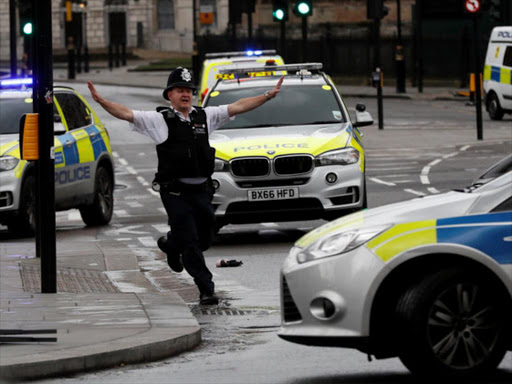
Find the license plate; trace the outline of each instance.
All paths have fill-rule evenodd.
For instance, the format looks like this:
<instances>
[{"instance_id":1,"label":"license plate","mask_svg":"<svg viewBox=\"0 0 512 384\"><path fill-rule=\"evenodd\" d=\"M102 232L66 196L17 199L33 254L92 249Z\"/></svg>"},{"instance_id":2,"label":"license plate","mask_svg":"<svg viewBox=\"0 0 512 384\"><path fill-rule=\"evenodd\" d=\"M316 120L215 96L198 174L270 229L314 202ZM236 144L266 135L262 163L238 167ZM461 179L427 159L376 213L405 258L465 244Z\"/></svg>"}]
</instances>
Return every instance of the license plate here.
<instances>
[{"instance_id":1,"label":"license plate","mask_svg":"<svg viewBox=\"0 0 512 384\"><path fill-rule=\"evenodd\" d=\"M292 188L263 189L252 190L248 191L248 200L251 201L282 200L287 199L294 199L299 198L299 188L294 187Z\"/></svg>"}]
</instances>

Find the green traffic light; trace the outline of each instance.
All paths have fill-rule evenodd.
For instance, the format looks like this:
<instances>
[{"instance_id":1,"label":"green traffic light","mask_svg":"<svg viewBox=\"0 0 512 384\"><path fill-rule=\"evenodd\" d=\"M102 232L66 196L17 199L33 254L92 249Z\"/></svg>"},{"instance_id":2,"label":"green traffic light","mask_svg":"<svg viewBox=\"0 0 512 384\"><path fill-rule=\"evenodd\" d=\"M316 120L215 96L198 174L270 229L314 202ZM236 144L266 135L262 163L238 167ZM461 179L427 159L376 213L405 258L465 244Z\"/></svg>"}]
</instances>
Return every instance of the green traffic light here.
<instances>
[{"instance_id":1,"label":"green traffic light","mask_svg":"<svg viewBox=\"0 0 512 384\"><path fill-rule=\"evenodd\" d=\"M33 31L33 27L31 22L27 22L23 27L23 33L26 35L31 35Z\"/></svg>"},{"instance_id":2,"label":"green traffic light","mask_svg":"<svg viewBox=\"0 0 512 384\"><path fill-rule=\"evenodd\" d=\"M310 12L310 8L308 4L304 2L301 2L298 6L297 8L300 14L305 15L309 13Z\"/></svg>"},{"instance_id":3,"label":"green traffic light","mask_svg":"<svg viewBox=\"0 0 512 384\"><path fill-rule=\"evenodd\" d=\"M274 12L274 17L279 20L283 20L285 15L284 11L281 9L279 9Z\"/></svg>"}]
</instances>

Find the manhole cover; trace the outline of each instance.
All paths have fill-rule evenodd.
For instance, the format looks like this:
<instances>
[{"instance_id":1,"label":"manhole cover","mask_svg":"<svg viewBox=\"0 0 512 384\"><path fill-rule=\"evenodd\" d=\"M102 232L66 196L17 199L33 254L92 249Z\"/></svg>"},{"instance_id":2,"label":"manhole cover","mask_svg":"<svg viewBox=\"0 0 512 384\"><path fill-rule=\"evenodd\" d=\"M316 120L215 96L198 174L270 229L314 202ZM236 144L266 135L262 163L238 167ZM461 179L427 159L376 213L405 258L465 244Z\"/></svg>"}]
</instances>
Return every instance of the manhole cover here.
<instances>
[{"instance_id":1,"label":"manhole cover","mask_svg":"<svg viewBox=\"0 0 512 384\"><path fill-rule=\"evenodd\" d=\"M240 309L228 307L216 307L208 308L204 306L194 305L190 307L191 312L195 315L218 315L231 316L250 315L248 314L255 315L267 315L271 312L264 310Z\"/></svg>"}]
</instances>

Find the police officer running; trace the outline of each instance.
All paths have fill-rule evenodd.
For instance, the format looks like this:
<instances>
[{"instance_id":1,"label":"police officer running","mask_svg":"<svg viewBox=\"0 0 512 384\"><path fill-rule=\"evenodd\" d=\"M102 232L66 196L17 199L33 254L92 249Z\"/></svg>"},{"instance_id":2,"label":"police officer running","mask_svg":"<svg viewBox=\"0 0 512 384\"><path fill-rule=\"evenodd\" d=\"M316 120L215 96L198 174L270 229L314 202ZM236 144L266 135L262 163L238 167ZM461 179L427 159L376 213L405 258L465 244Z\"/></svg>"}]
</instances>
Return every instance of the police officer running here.
<instances>
[{"instance_id":1,"label":"police officer running","mask_svg":"<svg viewBox=\"0 0 512 384\"><path fill-rule=\"evenodd\" d=\"M158 107L156 111L142 111L132 110L121 104L109 101L101 97L90 80L88 85L92 98L114 117L128 121L132 130L148 136L156 142L158 168L153 185L159 192L168 216L168 220L171 230L168 235L160 238L157 243L160 250L167 254L167 261L172 270L179 273L185 268L193 278L200 291L200 305L213 305L218 304L211 273L206 265L202 252L209 248L213 239L215 224L214 208L211 204L214 190L211 184L211 177L214 167L215 149L209 146L209 134L221 127L237 115L255 109L279 94L283 76L278 82L275 87L261 95L241 99L229 105L202 108L192 105L192 96L196 89L190 72L187 68L178 67L170 73L163 97L171 102L169 108Z\"/></svg>"}]
</instances>

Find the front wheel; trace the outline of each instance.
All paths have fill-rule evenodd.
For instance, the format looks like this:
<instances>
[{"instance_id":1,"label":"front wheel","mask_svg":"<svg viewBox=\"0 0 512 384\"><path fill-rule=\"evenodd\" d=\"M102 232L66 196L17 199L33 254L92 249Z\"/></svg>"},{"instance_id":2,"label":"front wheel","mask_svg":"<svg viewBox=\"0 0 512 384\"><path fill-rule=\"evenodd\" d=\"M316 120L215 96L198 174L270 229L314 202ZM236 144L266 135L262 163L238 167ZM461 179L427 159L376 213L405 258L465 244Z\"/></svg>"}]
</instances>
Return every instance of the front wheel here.
<instances>
[{"instance_id":1,"label":"front wheel","mask_svg":"<svg viewBox=\"0 0 512 384\"><path fill-rule=\"evenodd\" d=\"M82 219L87 226L95 226L108 224L110 221L113 213L114 199L113 194L114 186L113 179L109 171L106 168L99 166L96 172L95 179L95 194L93 204L80 208L80 212Z\"/></svg>"},{"instance_id":2,"label":"front wheel","mask_svg":"<svg viewBox=\"0 0 512 384\"><path fill-rule=\"evenodd\" d=\"M28 175L23 182L20 197L19 208L18 215L7 224L9 231L18 236L27 237L33 236L35 233L35 177L32 175Z\"/></svg>"},{"instance_id":3,"label":"front wheel","mask_svg":"<svg viewBox=\"0 0 512 384\"><path fill-rule=\"evenodd\" d=\"M397 308L397 324L399 332L399 357L406 367L415 374L441 377L450 376L467 376L484 373L497 367L505 355L508 338L509 315L504 308L504 300L497 286L491 284L480 274L466 272L456 269L449 269L429 276L407 290L400 299Z\"/></svg>"},{"instance_id":4,"label":"front wheel","mask_svg":"<svg viewBox=\"0 0 512 384\"><path fill-rule=\"evenodd\" d=\"M500 103L497 95L493 92L492 92L488 95L487 100L487 108L489 115L492 120L502 120L503 116L504 116L504 112L500 105Z\"/></svg>"}]
</instances>

